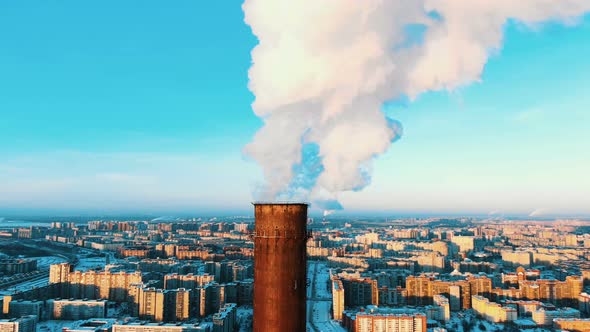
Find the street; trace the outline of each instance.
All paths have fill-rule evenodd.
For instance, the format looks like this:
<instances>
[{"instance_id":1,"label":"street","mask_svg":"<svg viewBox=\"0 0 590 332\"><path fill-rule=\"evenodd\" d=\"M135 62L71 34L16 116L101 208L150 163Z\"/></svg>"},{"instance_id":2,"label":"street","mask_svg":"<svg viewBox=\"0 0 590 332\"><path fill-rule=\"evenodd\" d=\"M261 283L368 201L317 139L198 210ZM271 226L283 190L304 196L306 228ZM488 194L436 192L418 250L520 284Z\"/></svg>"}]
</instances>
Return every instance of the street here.
<instances>
[{"instance_id":1,"label":"street","mask_svg":"<svg viewBox=\"0 0 590 332\"><path fill-rule=\"evenodd\" d=\"M307 294L308 298L307 305L307 330L311 332L344 332L345 330L335 322L331 320L332 297L328 287L330 287L330 278L329 271L325 264L315 261L308 262L308 279L311 281L307 288Z\"/></svg>"}]
</instances>

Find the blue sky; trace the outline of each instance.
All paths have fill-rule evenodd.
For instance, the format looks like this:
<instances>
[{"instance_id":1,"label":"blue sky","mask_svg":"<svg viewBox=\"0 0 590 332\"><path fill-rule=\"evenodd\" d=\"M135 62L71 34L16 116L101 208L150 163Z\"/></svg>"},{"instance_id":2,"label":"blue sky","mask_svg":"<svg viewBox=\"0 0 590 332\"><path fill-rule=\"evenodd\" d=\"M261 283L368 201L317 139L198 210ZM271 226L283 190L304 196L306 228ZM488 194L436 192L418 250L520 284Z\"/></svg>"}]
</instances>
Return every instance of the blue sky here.
<instances>
[{"instance_id":1,"label":"blue sky","mask_svg":"<svg viewBox=\"0 0 590 332\"><path fill-rule=\"evenodd\" d=\"M202 2L188 1L150 1L50 2L40 1L0 2L0 211L49 211L144 212L248 210L252 191L261 180L259 168L240 153L262 123L249 108L253 98L247 88L247 71L250 64L250 51L257 42L243 22L240 0ZM344 194L340 199L348 211L380 211L433 213L528 214L536 210L538 215L590 215L590 132L589 128L590 112L590 16L574 27L550 24L530 30L515 24L507 26L504 48L488 62L481 82L454 92L427 93L413 102L392 103L384 111L404 124L404 137L376 161L372 184L362 192Z\"/></svg>"}]
</instances>

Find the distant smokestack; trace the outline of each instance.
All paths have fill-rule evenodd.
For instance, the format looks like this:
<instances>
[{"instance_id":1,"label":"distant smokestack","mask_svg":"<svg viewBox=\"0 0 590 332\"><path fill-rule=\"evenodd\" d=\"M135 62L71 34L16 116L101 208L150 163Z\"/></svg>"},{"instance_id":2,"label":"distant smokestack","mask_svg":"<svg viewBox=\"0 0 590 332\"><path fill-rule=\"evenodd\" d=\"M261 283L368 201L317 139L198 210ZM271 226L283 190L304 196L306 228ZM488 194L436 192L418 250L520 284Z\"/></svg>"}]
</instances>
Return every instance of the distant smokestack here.
<instances>
[{"instance_id":1,"label":"distant smokestack","mask_svg":"<svg viewBox=\"0 0 590 332\"><path fill-rule=\"evenodd\" d=\"M273 204L261 204L255 203L255 235L254 278L254 309L253 332L292 331L306 331L306 268L307 213L308 205L301 203Z\"/></svg>"}]
</instances>

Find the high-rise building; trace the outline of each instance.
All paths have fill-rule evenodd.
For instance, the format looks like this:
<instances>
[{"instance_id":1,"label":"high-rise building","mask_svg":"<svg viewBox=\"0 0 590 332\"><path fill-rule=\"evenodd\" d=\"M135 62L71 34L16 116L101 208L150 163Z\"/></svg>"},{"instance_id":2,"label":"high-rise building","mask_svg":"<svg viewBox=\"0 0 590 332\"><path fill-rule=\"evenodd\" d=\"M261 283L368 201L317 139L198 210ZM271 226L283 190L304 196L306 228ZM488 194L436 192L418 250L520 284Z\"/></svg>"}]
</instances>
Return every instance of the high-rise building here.
<instances>
[{"instance_id":1,"label":"high-rise building","mask_svg":"<svg viewBox=\"0 0 590 332\"><path fill-rule=\"evenodd\" d=\"M553 321L553 328L557 330L569 331L576 332L583 332L590 331L590 319L586 318L585 319L575 318L554 318Z\"/></svg>"},{"instance_id":2,"label":"high-rise building","mask_svg":"<svg viewBox=\"0 0 590 332\"><path fill-rule=\"evenodd\" d=\"M38 320L38 316L22 316L24 317L9 319L0 319L0 332L36 332L36 325Z\"/></svg>"},{"instance_id":3,"label":"high-rise building","mask_svg":"<svg viewBox=\"0 0 590 332\"><path fill-rule=\"evenodd\" d=\"M225 296L224 285L220 285L216 283L209 283L198 289L199 293L199 315L203 317L214 313L218 311L225 302Z\"/></svg>"},{"instance_id":4,"label":"high-rise building","mask_svg":"<svg viewBox=\"0 0 590 332\"><path fill-rule=\"evenodd\" d=\"M466 278L466 280L469 284L470 288L470 295L480 295L487 298L491 297L492 285L492 281L490 278L483 276L471 276Z\"/></svg>"},{"instance_id":5,"label":"high-rise building","mask_svg":"<svg viewBox=\"0 0 590 332\"><path fill-rule=\"evenodd\" d=\"M586 314L590 313L590 294L584 292L580 294L578 298L579 307L578 307L580 311Z\"/></svg>"},{"instance_id":6,"label":"high-rise building","mask_svg":"<svg viewBox=\"0 0 590 332\"><path fill-rule=\"evenodd\" d=\"M433 284L432 282L434 279L430 277L420 276L410 276L406 278L406 285L408 300L408 304L417 305L426 305L432 303L433 289Z\"/></svg>"},{"instance_id":7,"label":"high-rise building","mask_svg":"<svg viewBox=\"0 0 590 332\"><path fill-rule=\"evenodd\" d=\"M332 280L332 291L333 313L333 320L342 320L342 313L344 310L345 295L344 294L343 284L341 280Z\"/></svg>"},{"instance_id":8,"label":"high-rise building","mask_svg":"<svg viewBox=\"0 0 590 332\"><path fill-rule=\"evenodd\" d=\"M54 264L50 266L50 270L49 283L54 284L58 284L60 294L66 294L68 291L69 275L73 270L73 266L68 263L63 263L59 264ZM59 295L66 298L70 296L64 295Z\"/></svg>"},{"instance_id":9,"label":"high-rise building","mask_svg":"<svg viewBox=\"0 0 590 332\"><path fill-rule=\"evenodd\" d=\"M533 257L531 252L525 251L521 251L503 250L501 253L502 261L508 264L508 265L530 267L533 261Z\"/></svg>"},{"instance_id":10,"label":"high-rise building","mask_svg":"<svg viewBox=\"0 0 590 332\"><path fill-rule=\"evenodd\" d=\"M461 287L457 285L453 285L449 286L449 302L451 311L457 311L461 310Z\"/></svg>"},{"instance_id":11,"label":"high-rise building","mask_svg":"<svg viewBox=\"0 0 590 332\"><path fill-rule=\"evenodd\" d=\"M138 310L140 319L144 319L152 321L163 322L180 322L188 319L190 312L190 290L183 289L167 290L152 288L141 288L138 295Z\"/></svg>"},{"instance_id":12,"label":"high-rise building","mask_svg":"<svg viewBox=\"0 0 590 332\"><path fill-rule=\"evenodd\" d=\"M23 273L33 272L33 271L37 270L37 260L33 259L15 259L9 258L11 259L0 259L0 273L8 275Z\"/></svg>"},{"instance_id":13,"label":"high-rise building","mask_svg":"<svg viewBox=\"0 0 590 332\"><path fill-rule=\"evenodd\" d=\"M50 318L58 320L80 320L94 318L102 318L106 317L106 312L107 308L105 300L85 300L63 299L61 300L53 299L47 301L47 306Z\"/></svg>"},{"instance_id":14,"label":"high-rise building","mask_svg":"<svg viewBox=\"0 0 590 332\"><path fill-rule=\"evenodd\" d=\"M39 319L43 317L44 305L43 301L31 300L32 301L22 300L14 300L9 302L9 311L8 316L12 318L19 318L23 316L37 316Z\"/></svg>"},{"instance_id":15,"label":"high-rise building","mask_svg":"<svg viewBox=\"0 0 590 332\"><path fill-rule=\"evenodd\" d=\"M71 264L67 263L62 263L58 264L52 264L50 267L50 271L49 282L52 283L64 283L68 281L68 277L69 273L73 271L73 267Z\"/></svg>"},{"instance_id":16,"label":"high-rise building","mask_svg":"<svg viewBox=\"0 0 590 332\"><path fill-rule=\"evenodd\" d=\"M450 304L448 298L443 295L435 295L434 294L433 299L434 306L438 307L439 311L437 317L434 318L437 320L444 321L448 321L450 318Z\"/></svg>"},{"instance_id":17,"label":"high-rise building","mask_svg":"<svg viewBox=\"0 0 590 332\"><path fill-rule=\"evenodd\" d=\"M215 281L214 275L206 274L200 275L186 274L188 275L174 274L167 274L164 278L164 289L171 289L184 288L193 290L204 285Z\"/></svg>"},{"instance_id":18,"label":"high-rise building","mask_svg":"<svg viewBox=\"0 0 590 332\"><path fill-rule=\"evenodd\" d=\"M232 303L230 304L226 304L220 309L218 313L214 314L212 319L213 321L213 332L233 332L235 329L237 324L236 313L237 311L236 304Z\"/></svg>"},{"instance_id":19,"label":"high-rise building","mask_svg":"<svg viewBox=\"0 0 590 332\"><path fill-rule=\"evenodd\" d=\"M533 281L524 280L519 282L519 294L517 294L520 298L530 300L538 300L564 306L578 307L578 299L583 289L583 281L581 277L577 276L568 276L565 281L561 281L550 279L541 279Z\"/></svg>"},{"instance_id":20,"label":"high-rise building","mask_svg":"<svg viewBox=\"0 0 590 332\"><path fill-rule=\"evenodd\" d=\"M471 309L471 295L477 295L490 296L492 292L492 280L484 276L477 277L473 276L465 279L467 280L451 281L434 280L434 278L426 276L410 276L406 278L406 285L408 304L415 305L429 305L433 304L433 296L440 294L448 296L451 310L456 311L462 309Z\"/></svg>"},{"instance_id":21,"label":"high-rise building","mask_svg":"<svg viewBox=\"0 0 590 332\"><path fill-rule=\"evenodd\" d=\"M416 261L421 271L428 272L442 272L445 267L445 257L435 252L419 255L414 258Z\"/></svg>"},{"instance_id":22,"label":"high-rise building","mask_svg":"<svg viewBox=\"0 0 590 332\"><path fill-rule=\"evenodd\" d=\"M126 302L128 299L128 292L132 284L138 283L142 282L141 272L126 272L124 271L114 272L109 269L102 271L96 271L92 270L86 271L73 271L73 266L67 263L55 264L50 266L50 284L58 284L58 297L65 298L107 299L116 302Z\"/></svg>"},{"instance_id":23,"label":"high-rise building","mask_svg":"<svg viewBox=\"0 0 590 332\"><path fill-rule=\"evenodd\" d=\"M253 300L253 282L251 279L249 280L240 281L236 282L237 288L237 304L240 305L251 305Z\"/></svg>"},{"instance_id":24,"label":"high-rise building","mask_svg":"<svg viewBox=\"0 0 590 332\"><path fill-rule=\"evenodd\" d=\"M151 288L146 288L140 289L138 297L139 318L152 321L164 321L164 297L163 290L154 288Z\"/></svg>"},{"instance_id":25,"label":"high-rise building","mask_svg":"<svg viewBox=\"0 0 590 332\"><path fill-rule=\"evenodd\" d=\"M189 319L191 309L190 302L190 295L192 291L182 288L174 290L167 290L170 292L169 299L166 305L171 305L170 309L172 309L172 311L167 318L171 321L184 321Z\"/></svg>"},{"instance_id":26,"label":"high-rise building","mask_svg":"<svg viewBox=\"0 0 590 332\"><path fill-rule=\"evenodd\" d=\"M112 332L209 332L211 331L208 325L180 324L147 323L143 322L129 322L131 323L114 324L112 327Z\"/></svg>"},{"instance_id":27,"label":"high-rise building","mask_svg":"<svg viewBox=\"0 0 590 332\"><path fill-rule=\"evenodd\" d=\"M384 309L371 309L365 312L347 311L343 312L343 326L352 332L427 332L427 319L426 315L419 313L391 313Z\"/></svg>"},{"instance_id":28,"label":"high-rise building","mask_svg":"<svg viewBox=\"0 0 590 332\"><path fill-rule=\"evenodd\" d=\"M459 236L453 236L451 240L451 242L458 246L460 252L466 252L473 251L475 248L475 237L471 236L461 236L457 235Z\"/></svg>"},{"instance_id":29,"label":"high-rise building","mask_svg":"<svg viewBox=\"0 0 590 332\"><path fill-rule=\"evenodd\" d=\"M370 278L344 278L342 281L344 292L344 302L345 306L354 306L377 305L379 304L378 287L377 281Z\"/></svg>"},{"instance_id":30,"label":"high-rise building","mask_svg":"<svg viewBox=\"0 0 590 332\"><path fill-rule=\"evenodd\" d=\"M572 308L560 308L553 310L548 310L544 308L540 308L532 313L532 319L537 325L544 326L552 326L554 319L561 318L574 318L572 319L580 318L580 311Z\"/></svg>"},{"instance_id":31,"label":"high-rise building","mask_svg":"<svg viewBox=\"0 0 590 332\"><path fill-rule=\"evenodd\" d=\"M510 322L516 320L518 317L517 309L513 308L514 307L503 306L497 303L489 301L488 299L478 295L472 295L472 301L473 309L477 314L481 316L485 319L491 322L497 323Z\"/></svg>"}]
</instances>

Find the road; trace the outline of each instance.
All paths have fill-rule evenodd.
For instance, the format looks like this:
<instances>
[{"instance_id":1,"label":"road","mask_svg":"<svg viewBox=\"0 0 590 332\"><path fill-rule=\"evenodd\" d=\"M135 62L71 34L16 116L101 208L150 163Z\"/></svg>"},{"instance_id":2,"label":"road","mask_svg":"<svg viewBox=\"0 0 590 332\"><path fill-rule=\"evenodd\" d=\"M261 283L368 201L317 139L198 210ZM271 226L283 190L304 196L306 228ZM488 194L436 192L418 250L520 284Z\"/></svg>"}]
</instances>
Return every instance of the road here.
<instances>
[{"instance_id":1,"label":"road","mask_svg":"<svg viewBox=\"0 0 590 332\"><path fill-rule=\"evenodd\" d=\"M346 332L343 328L335 322L331 320L332 296L329 290L330 284L330 278L329 271L324 264L316 261L310 261L308 267L308 276L310 283L307 289L307 294L308 298L307 305L307 330L311 332Z\"/></svg>"}]
</instances>

